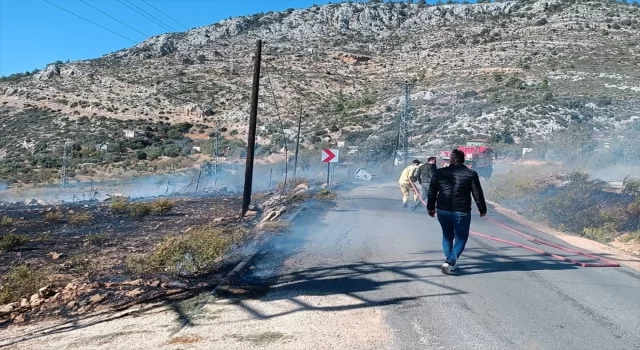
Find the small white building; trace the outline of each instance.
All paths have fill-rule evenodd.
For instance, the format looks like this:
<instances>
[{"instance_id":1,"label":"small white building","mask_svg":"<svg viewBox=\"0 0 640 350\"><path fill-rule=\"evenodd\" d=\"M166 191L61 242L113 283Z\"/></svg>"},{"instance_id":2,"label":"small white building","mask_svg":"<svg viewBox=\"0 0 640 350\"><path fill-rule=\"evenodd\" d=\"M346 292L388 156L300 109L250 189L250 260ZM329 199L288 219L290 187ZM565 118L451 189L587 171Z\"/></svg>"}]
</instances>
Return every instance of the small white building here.
<instances>
[{"instance_id":1,"label":"small white building","mask_svg":"<svg viewBox=\"0 0 640 350\"><path fill-rule=\"evenodd\" d=\"M140 130L123 130L125 138L133 138L143 136L145 136L145 132Z\"/></svg>"}]
</instances>

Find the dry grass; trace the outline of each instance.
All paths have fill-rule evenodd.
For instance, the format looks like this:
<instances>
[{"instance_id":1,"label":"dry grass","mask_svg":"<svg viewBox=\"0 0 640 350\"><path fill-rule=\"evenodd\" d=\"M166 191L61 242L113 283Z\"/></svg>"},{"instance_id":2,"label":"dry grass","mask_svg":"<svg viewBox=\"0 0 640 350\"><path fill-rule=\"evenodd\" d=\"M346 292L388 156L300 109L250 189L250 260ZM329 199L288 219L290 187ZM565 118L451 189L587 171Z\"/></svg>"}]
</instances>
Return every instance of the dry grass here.
<instances>
[{"instance_id":1,"label":"dry grass","mask_svg":"<svg viewBox=\"0 0 640 350\"><path fill-rule=\"evenodd\" d=\"M62 220L63 219L63 215L60 211L56 210L54 210L47 212L45 215L45 220L49 222L58 222Z\"/></svg>"},{"instance_id":2,"label":"dry grass","mask_svg":"<svg viewBox=\"0 0 640 350\"><path fill-rule=\"evenodd\" d=\"M337 194L331 191L326 189L323 189L316 194L316 198L320 199L321 200L334 200L337 198Z\"/></svg>"},{"instance_id":3,"label":"dry grass","mask_svg":"<svg viewBox=\"0 0 640 350\"><path fill-rule=\"evenodd\" d=\"M293 204L303 202L308 199L308 194L304 193L298 193L289 195L285 198L285 202Z\"/></svg>"},{"instance_id":4,"label":"dry grass","mask_svg":"<svg viewBox=\"0 0 640 350\"><path fill-rule=\"evenodd\" d=\"M286 221L269 221L271 222L266 222L260 225L260 230L264 232L280 233L285 232L289 232L290 230L290 223Z\"/></svg>"},{"instance_id":5,"label":"dry grass","mask_svg":"<svg viewBox=\"0 0 640 350\"><path fill-rule=\"evenodd\" d=\"M8 232L0 237L0 250L5 251L10 251L14 249L27 243L28 239L24 235L20 235L13 232Z\"/></svg>"},{"instance_id":6,"label":"dry grass","mask_svg":"<svg viewBox=\"0 0 640 350\"><path fill-rule=\"evenodd\" d=\"M88 245L97 246L102 246L108 242L108 235L105 233L94 233L87 235L86 242Z\"/></svg>"},{"instance_id":7,"label":"dry grass","mask_svg":"<svg viewBox=\"0 0 640 350\"><path fill-rule=\"evenodd\" d=\"M129 214L134 217L139 218L141 218L149 215L152 211L153 210L151 204L147 203L134 203L129 205Z\"/></svg>"},{"instance_id":8,"label":"dry grass","mask_svg":"<svg viewBox=\"0 0 640 350\"><path fill-rule=\"evenodd\" d=\"M111 203L110 202L109 207L112 212L121 214L127 212L129 208L129 202L128 200L124 198L119 197L114 199L113 199Z\"/></svg>"},{"instance_id":9,"label":"dry grass","mask_svg":"<svg viewBox=\"0 0 640 350\"><path fill-rule=\"evenodd\" d=\"M159 199L154 201L150 204L151 208L151 212L156 215L161 215L166 213L172 210L175 206L175 201L168 199Z\"/></svg>"},{"instance_id":10,"label":"dry grass","mask_svg":"<svg viewBox=\"0 0 640 350\"><path fill-rule=\"evenodd\" d=\"M8 216L4 216L0 218L0 227L11 227L16 224L16 220Z\"/></svg>"},{"instance_id":11,"label":"dry grass","mask_svg":"<svg viewBox=\"0 0 640 350\"><path fill-rule=\"evenodd\" d=\"M69 223L73 225L82 224L90 222L95 218L93 216L87 213L74 213L69 216Z\"/></svg>"},{"instance_id":12,"label":"dry grass","mask_svg":"<svg viewBox=\"0 0 640 350\"><path fill-rule=\"evenodd\" d=\"M243 240L247 232L242 229L226 229L206 226L193 229L185 234L173 235L157 245L153 251L145 256L129 259L126 264L133 273L156 273L187 274L193 275L206 272L224 255L231 246Z\"/></svg>"},{"instance_id":13,"label":"dry grass","mask_svg":"<svg viewBox=\"0 0 640 350\"><path fill-rule=\"evenodd\" d=\"M3 287L0 291L0 304L3 304L19 300L23 297L27 297L35 292L46 284L46 273L41 270L35 270L26 265L19 265L10 269L8 273L4 277L2 284Z\"/></svg>"},{"instance_id":14,"label":"dry grass","mask_svg":"<svg viewBox=\"0 0 640 350\"><path fill-rule=\"evenodd\" d=\"M640 231L635 231L637 232L628 233L620 237L620 241L624 243L636 242L640 243Z\"/></svg>"}]
</instances>

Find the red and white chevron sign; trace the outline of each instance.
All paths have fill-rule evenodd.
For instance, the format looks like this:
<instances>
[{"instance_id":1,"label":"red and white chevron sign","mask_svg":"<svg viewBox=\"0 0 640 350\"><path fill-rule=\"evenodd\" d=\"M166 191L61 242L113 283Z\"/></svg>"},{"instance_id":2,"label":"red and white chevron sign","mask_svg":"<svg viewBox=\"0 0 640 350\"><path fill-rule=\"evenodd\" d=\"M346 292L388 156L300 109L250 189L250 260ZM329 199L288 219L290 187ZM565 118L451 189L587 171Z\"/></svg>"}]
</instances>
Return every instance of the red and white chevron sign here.
<instances>
[{"instance_id":1,"label":"red and white chevron sign","mask_svg":"<svg viewBox=\"0 0 640 350\"><path fill-rule=\"evenodd\" d=\"M338 162L339 158L339 150L335 149L323 149L321 154L322 162L327 163L331 163Z\"/></svg>"}]
</instances>

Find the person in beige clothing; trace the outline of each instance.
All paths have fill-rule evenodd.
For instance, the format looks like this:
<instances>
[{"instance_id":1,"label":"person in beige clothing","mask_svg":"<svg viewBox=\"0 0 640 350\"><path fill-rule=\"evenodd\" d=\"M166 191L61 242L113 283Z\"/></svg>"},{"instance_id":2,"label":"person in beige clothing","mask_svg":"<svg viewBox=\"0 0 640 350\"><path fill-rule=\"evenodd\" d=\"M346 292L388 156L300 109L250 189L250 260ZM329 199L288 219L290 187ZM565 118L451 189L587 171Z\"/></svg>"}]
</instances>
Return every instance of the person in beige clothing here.
<instances>
[{"instance_id":1,"label":"person in beige clothing","mask_svg":"<svg viewBox=\"0 0 640 350\"><path fill-rule=\"evenodd\" d=\"M409 193L414 192L413 198L414 202L414 206L416 204L418 199L416 194L411 183L416 181L416 171L419 167L421 163L419 160L413 160L413 162L403 170L399 179L399 186L402 193L403 208L408 208Z\"/></svg>"}]
</instances>

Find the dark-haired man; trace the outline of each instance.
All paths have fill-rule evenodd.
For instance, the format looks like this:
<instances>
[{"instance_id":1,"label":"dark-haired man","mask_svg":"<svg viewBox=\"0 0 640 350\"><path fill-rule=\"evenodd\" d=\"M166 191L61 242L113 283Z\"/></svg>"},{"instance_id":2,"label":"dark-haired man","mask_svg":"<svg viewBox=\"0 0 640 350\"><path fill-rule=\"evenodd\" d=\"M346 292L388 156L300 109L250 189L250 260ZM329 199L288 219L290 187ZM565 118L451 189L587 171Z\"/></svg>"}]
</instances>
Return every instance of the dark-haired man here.
<instances>
[{"instance_id":1,"label":"dark-haired man","mask_svg":"<svg viewBox=\"0 0 640 350\"><path fill-rule=\"evenodd\" d=\"M418 183L420 184L421 195L426 201L427 194L431 180L437 169L436 162L437 158L432 156L433 157L428 157L427 162L419 166L415 174ZM415 211L420 205L419 201L414 204L411 211Z\"/></svg>"},{"instance_id":2,"label":"dark-haired man","mask_svg":"<svg viewBox=\"0 0 640 350\"><path fill-rule=\"evenodd\" d=\"M463 251L468 239L471 220L471 195L474 199L482 218L486 215L487 209L478 174L464 165L465 155L463 151L456 149L450 153L450 166L438 169L431 181L427 196L428 200L427 207L429 216L435 217L436 211L443 234L442 244L446 260L441 267L442 273L448 274L456 268L456 263Z\"/></svg>"}]
</instances>

